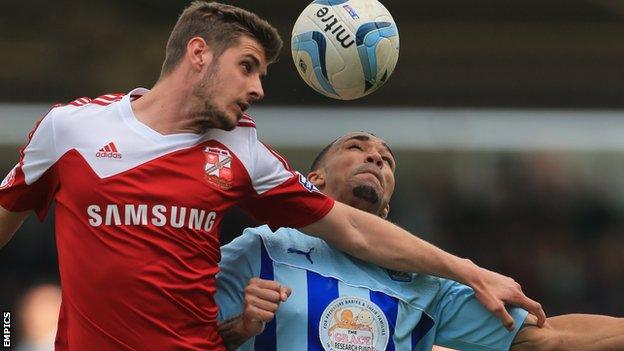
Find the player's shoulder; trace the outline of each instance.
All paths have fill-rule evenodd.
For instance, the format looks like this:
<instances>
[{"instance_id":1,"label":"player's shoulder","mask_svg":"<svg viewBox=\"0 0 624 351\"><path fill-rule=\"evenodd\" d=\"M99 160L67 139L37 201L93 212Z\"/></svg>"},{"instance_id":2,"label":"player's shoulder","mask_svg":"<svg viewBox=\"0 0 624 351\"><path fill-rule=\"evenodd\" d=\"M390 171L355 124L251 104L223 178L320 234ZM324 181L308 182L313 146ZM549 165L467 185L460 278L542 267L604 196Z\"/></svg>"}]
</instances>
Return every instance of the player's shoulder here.
<instances>
[{"instance_id":1,"label":"player's shoulder","mask_svg":"<svg viewBox=\"0 0 624 351\"><path fill-rule=\"evenodd\" d=\"M262 227L251 228L247 228L236 238L227 244L221 247L221 263L229 263L234 262L242 258L252 261L254 257L258 257L260 254L260 250L262 243L261 235L266 230L271 230L266 226L260 226Z\"/></svg>"},{"instance_id":2,"label":"player's shoulder","mask_svg":"<svg viewBox=\"0 0 624 351\"><path fill-rule=\"evenodd\" d=\"M52 109L56 111L67 113L78 111L82 111L90 109L95 109L110 106L110 105L120 101L125 95L124 93L110 93L95 97L97 98L83 97L77 98L67 103L58 103L53 105Z\"/></svg>"},{"instance_id":3,"label":"player's shoulder","mask_svg":"<svg viewBox=\"0 0 624 351\"><path fill-rule=\"evenodd\" d=\"M256 232L261 238L268 250L272 252L288 252L288 248L301 247L318 247L317 250L323 248L323 249L327 247L326 243L320 239L303 233L296 229L284 227L273 230L265 224L264 226L258 227Z\"/></svg>"},{"instance_id":4,"label":"player's shoulder","mask_svg":"<svg viewBox=\"0 0 624 351\"><path fill-rule=\"evenodd\" d=\"M48 116L54 119L55 124L63 125L76 123L82 121L94 122L94 117L117 111L114 106L122 100L125 95L121 93L110 93L95 98L83 97L75 99L67 103L58 103L52 106Z\"/></svg>"},{"instance_id":5,"label":"player's shoulder","mask_svg":"<svg viewBox=\"0 0 624 351\"><path fill-rule=\"evenodd\" d=\"M320 239L313 238L302 233L295 229L289 228L279 228L274 231L267 225L261 225L261 226L250 228L246 228L243 232L236 240L240 239L255 240L259 239L265 242L265 246L283 246L288 245L294 241L300 241L307 238L318 240Z\"/></svg>"},{"instance_id":6,"label":"player's shoulder","mask_svg":"<svg viewBox=\"0 0 624 351\"><path fill-rule=\"evenodd\" d=\"M268 225L261 225L261 226L249 228L246 228L243 233L249 235L261 236L273 233L273 232Z\"/></svg>"},{"instance_id":7,"label":"player's shoulder","mask_svg":"<svg viewBox=\"0 0 624 351\"><path fill-rule=\"evenodd\" d=\"M314 247L317 253L319 253L326 250L328 246L325 242L318 238L307 235L293 228L280 228L273 230L267 225L263 225L258 227L245 229L242 234L226 246L231 246L248 247L252 244L261 243L270 258L275 261L286 263L290 261L292 257L288 252L298 248L307 248Z\"/></svg>"},{"instance_id":8,"label":"player's shoulder","mask_svg":"<svg viewBox=\"0 0 624 351\"><path fill-rule=\"evenodd\" d=\"M123 94L107 94L94 99L84 97L76 99L68 103L57 103L51 106L38 120L34 128L27 137L32 138L35 133L42 133L51 136L55 136L63 139L74 136L80 138L92 136L83 129L79 127L89 125L92 127L87 131L91 132L95 127L104 128L107 126L98 122L97 115L102 116L98 119L107 119L113 109L109 107L123 99ZM105 108L107 112L103 113Z\"/></svg>"},{"instance_id":9,"label":"player's shoulder","mask_svg":"<svg viewBox=\"0 0 624 351\"><path fill-rule=\"evenodd\" d=\"M260 242L262 236L266 231L270 231L270 228L266 225L257 227L244 229L242 233L237 237L229 243L223 246L223 248L231 248L235 247L238 249L243 249L247 248L251 245Z\"/></svg>"}]
</instances>

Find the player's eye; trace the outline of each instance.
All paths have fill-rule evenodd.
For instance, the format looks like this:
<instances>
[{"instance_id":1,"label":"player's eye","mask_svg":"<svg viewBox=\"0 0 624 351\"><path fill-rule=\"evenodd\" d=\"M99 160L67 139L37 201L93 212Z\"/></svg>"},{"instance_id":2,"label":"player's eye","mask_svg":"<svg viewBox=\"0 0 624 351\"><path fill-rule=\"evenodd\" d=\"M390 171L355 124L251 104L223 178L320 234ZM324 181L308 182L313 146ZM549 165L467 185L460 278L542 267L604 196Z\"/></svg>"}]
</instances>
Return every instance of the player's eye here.
<instances>
[{"instance_id":1,"label":"player's eye","mask_svg":"<svg viewBox=\"0 0 624 351\"><path fill-rule=\"evenodd\" d=\"M360 148L360 146L356 144L353 144L349 146L348 149L354 149L363 150L361 146Z\"/></svg>"},{"instance_id":2,"label":"player's eye","mask_svg":"<svg viewBox=\"0 0 624 351\"><path fill-rule=\"evenodd\" d=\"M250 73L252 69L251 65L247 62L242 62L241 64L241 68L242 66L245 73Z\"/></svg>"},{"instance_id":3,"label":"player's eye","mask_svg":"<svg viewBox=\"0 0 624 351\"><path fill-rule=\"evenodd\" d=\"M389 166L393 166L393 161L388 157L384 157L382 158Z\"/></svg>"}]
</instances>

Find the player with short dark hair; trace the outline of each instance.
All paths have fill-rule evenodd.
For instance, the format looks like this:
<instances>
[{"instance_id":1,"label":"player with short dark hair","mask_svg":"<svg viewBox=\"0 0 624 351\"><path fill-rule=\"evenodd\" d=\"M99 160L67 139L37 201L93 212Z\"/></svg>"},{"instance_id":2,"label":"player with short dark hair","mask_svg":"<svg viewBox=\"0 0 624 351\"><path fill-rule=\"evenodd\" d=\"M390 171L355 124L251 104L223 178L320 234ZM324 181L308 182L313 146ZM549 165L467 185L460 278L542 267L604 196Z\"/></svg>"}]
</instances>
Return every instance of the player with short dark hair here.
<instances>
[{"instance_id":1,"label":"player with short dark hair","mask_svg":"<svg viewBox=\"0 0 624 351\"><path fill-rule=\"evenodd\" d=\"M171 33L166 46L165 57L160 76L164 76L174 70L187 51L186 45L193 37L201 37L207 43L211 43L213 54L218 56L244 36L254 38L264 50L265 59L268 64L275 62L283 44L278 32L266 21L252 13L236 7L214 2L195 1L185 9Z\"/></svg>"},{"instance_id":2,"label":"player with short dark hair","mask_svg":"<svg viewBox=\"0 0 624 351\"><path fill-rule=\"evenodd\" d=\"M472 288L444 278L386 270L346 255L320 239L310 237L292 228L271 229L263 226L245 230L242 236L222 248L221 272L217 276L217 301L222 321L221 332L230 349L263 351L300 350L430 350L434 344L465 351L496 350L624 350L624 319L590 315L566 315L548 318L545 328L536 328L536 318L520 308L508 309L516 322L516 328L510 332L478 302ZM386 142L369 133L356 132L344 135L324 148L314 161L308 177L321 191L337 200L384 218L388 215L390 198L394 189L395 158Z\"/></svg>"},{"instance_id":3,"label":"player with short dark hair","mask_svg":"<svg viewBox=\"0 0 624 351\"><path fill-rule=\"evenodd\" d=\"M502 307L504 303L520 304L545 317L540 305L526 297L515 282L447 253L374 216L336 202L314 189L306 178L291 169L283 157L257 139L254 119L244 113L250 105L264 97L261 81L282 43L275 29L254 14L232 6L195 1L182 13L171 34L161 76L151 90L137 88L126 94L107 94L94 99L80 98L68 104L53 106L33 131L18 163L0 185L0 245L7 243L31 210L42 218L55 200L56 233L63 298L56 341L56 349L97 350L141 349L146 350L223 350L222 342L217 332L214 279L220 258L218 229L225 212L236 204L271 227L293 227L318 236L359 257L394 269L442 275L467 283L477 290L483 303L510 326L514 322Z\"/></svg>"}]
</instances>

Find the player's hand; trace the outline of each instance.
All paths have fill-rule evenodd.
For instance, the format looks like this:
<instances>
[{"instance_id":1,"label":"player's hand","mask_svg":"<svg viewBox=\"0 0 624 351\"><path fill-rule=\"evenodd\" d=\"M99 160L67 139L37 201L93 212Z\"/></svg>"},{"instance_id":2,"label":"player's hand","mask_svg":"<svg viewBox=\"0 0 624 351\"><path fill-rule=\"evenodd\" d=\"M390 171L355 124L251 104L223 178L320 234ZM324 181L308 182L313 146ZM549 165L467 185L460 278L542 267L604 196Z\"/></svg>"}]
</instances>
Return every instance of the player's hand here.
<instances>
[{"instance_id":1,"label":"player's hand","mask_svg":"<svg viewBox=\"0 0 624 351\"><path fill-rule=\"evenodd\" d=\"M507 305L522 307L537 317L537 326L542 327L547 319L544 311L539 303L529 298L524 294L520 285L511 278L477 266L472 280L468 282L475 292L477 298L483 306L499 318L505 327L509 330L513 330L515 326L514 320L505 307Z\"/></svg>"},{"instance_id":2,"label":"player's hand","mask_svg":"<svg viewBox=\"0 0 624 351\"><path fill-rule=\"evenodd\" d=\"M290 288L275 281L256 278L252 278L244 290L244 309L241 317L244 331L250 337L258 335L264 330L266 323L271 321L274 317L280 303L286 301L292 292Z\"/></svg>"}]
</instances>

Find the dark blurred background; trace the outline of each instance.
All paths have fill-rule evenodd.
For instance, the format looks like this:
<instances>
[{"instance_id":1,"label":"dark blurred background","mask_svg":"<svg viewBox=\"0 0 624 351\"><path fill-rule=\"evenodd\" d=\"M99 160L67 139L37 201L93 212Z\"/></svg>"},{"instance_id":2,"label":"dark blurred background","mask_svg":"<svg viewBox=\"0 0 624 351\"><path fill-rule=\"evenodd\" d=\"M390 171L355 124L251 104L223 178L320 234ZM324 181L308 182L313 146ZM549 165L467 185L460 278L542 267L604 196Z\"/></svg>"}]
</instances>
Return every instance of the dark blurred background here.
<instances>
[{"instance_id":1,"label":"dark blurred background","mask_svg":"<svg viewBox=\"0 0 624 351\"><path fill-rule=\"evenodd\" d=\"M265 83L266 98L257 110L270 121L262 131L263 118L257 117L261 132L299 169L306 170L318 150L345 131L366 129L377 132L375 124L363 126L357 108L377 107L379 128L390 125L395 115L414 114L414 125L384 129L377 133L395 149L398 157L397 186L390 219L459 256L469 257L481 265L515 277L529 295L541 301L549 315L571 312L601 313L624 316L624 153L622 113L624 106L624 0L458 0L382 1L395 17L401 37L401 55L396 70L386 86L368 97L351 102L335 101L319 95L305 85L291 64L289 39L292 24L308 1L240 1L228 1L263 15L281 31L286 43L280 61L271 67ZM0 174L6 174L18 159L17 147L24 143L28 128L48 104L112 92L126 92L138 86L150 87L158 77L168 34L187 1L121 1L93 2L32 0L27 2L3 1L0 16ZM14 310L25 290L38 283L58 282L52 215L42 224L31 217L0 254L0 308ZM313 142L300 143L283 135L301 133L301 125L317 118L317 107L348 113L338 124L326 119L307 133L319 134ZM251 222L236 210L224 222L223 241L227 242ZM464 116L486 114L495 122L499 113L506 118L501 128L491 132ZM262 106L277 109L291 108L301 113L284 113L290 124L276 122ZM485 136L497 137L502 143L478 143ZM567 141L552 148L546 141L560 137ZM513 121L523 121L520 128Z\"/></svg>"},{"instance_id":2,"label":"dark blurred background","mask_svg":"<svg viewBox=\"0 0 624 351\"><path fill-rule=\"evenodd\" d=\"M388 0L383 2L395 17L401 36L401 57L394 75L385 88L364 100L348 103L354 105L363 104L413 106L588 107L595 108L624 108L624 93L622 89L624 48L624 2L617 0L422 0L416 1ZM0 53L0 101L65 101L81 95L92 96L111 91L127 91L139 84L149 86L157 79L163 57L163 47L177 16L188 1L111 0L103 2L33 0L28 2L4 0L0 13ZM341 102L332 102L307 88L292 69L288 43L292 24L308 1L240 0L228 2L252 10L270 20L281 32L287 43L280 62L273 66L266 82L266 104L345 105Z\"/></svg>"}]
</instances>

